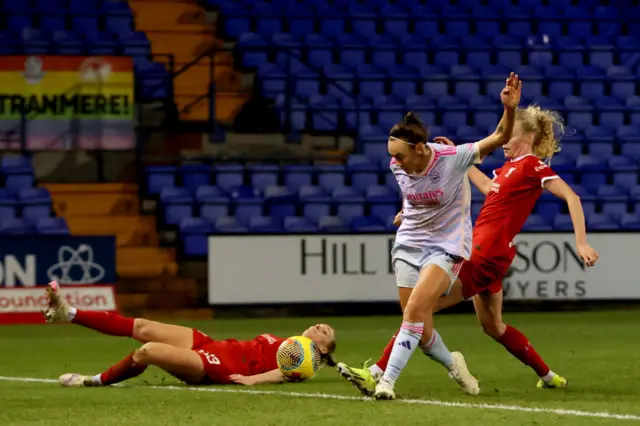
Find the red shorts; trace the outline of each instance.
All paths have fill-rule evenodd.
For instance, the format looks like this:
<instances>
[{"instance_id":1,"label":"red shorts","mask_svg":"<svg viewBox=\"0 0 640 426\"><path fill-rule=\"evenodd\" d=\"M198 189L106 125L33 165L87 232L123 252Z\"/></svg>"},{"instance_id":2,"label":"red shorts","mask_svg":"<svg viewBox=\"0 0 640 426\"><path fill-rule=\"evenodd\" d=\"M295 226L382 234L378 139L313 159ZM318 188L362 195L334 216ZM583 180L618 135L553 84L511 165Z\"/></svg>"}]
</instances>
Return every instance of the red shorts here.
<instances>
[{"instance_id":1,"label":"red shorts","mask_svg":"<svg viewBox=\"0 0 640 426\"><path fill-rule=\"evenodd\" d=\"M202 385L215 384L229 384L233 383L229 378L230 375L235 374L250 375L247 363L243 361L243 355L233 343L228 341L217 341L212 339L200 331L193 329L193 344L192 348L200 357L204 366L205 377L198 383L189 383Z\"/></svg>"},{"instance_id":2,"label":"red shorts","mask_svg":"<svg viewBox=\"0 0 640 426\"><path fill-rule=\"evenodd\" d=\"M477 294L495 294L502 290L502 282L511 264L511 259L507 258L496 263L488 262L481 258L472 254L471 258L463 263L458 277L462 283L463 298L467 299Z\"/></svg>"}]
</instances>

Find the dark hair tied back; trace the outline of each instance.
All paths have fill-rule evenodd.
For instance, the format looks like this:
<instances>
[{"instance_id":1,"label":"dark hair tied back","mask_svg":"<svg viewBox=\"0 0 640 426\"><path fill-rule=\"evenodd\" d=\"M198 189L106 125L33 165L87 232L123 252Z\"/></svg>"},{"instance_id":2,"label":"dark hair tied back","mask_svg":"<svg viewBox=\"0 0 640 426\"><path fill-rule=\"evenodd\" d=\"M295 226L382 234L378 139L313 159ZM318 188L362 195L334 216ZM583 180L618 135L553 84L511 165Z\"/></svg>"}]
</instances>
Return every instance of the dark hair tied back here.
<instances>
[{"instance_id":1,"label":"dark hair tied back","mask_svg":"<svg viewBox=\"0 0 640 426\"><path fill-rule=\"evenodd\" d=\"M423 126L423 122L422 121L416 114L411 111L406 113L403 119L403 123L406 125L412 125Z\"/></svg>"},{"instance_id":2,"label":"dark hair tied back","mask_svg":"<svg viewBox=\"0 0 640 426\"><path fill-rule=\"evenodd\" d=\"M412 145L415 145L419 143L426 143L428 133L421 119L413 112L407 112L402 121L394 126L393 127L390 132L390 136L404 141Z\"/></svg>"},{"instance_id":3,"label":"dark hair tied back","mask_svg":"<svg viewBox=\"0 0 640 426\"><path fill-rule=\"evenodd\" d=\"M326 354L321 356L321 362L325 364L330 367L334 367L337 366L337 362L334 359L331 354Z\"/></svg>"}]
</instances>

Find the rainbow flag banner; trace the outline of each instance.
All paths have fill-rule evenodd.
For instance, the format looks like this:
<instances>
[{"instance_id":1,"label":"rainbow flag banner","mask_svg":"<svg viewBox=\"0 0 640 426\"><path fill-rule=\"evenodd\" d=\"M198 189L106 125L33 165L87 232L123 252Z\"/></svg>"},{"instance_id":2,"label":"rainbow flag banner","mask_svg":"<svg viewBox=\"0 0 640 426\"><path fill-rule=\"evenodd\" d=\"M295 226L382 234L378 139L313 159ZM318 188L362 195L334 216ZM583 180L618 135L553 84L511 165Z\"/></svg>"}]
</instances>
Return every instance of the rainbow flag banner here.
<instances>
[{"instance_id":1,"label":"rainbow flag banner","mask_svg":"<svg viewBox=\"0 0 640 426\"><path fill-rule=\"evenodd\" d=\"M134 80L132 59L127 57L22 56L0 56L0 149L19 149L24 138L27 149L131 149L135 146L134 127ZM23 116L27 120L24 133L22 129Z\"/></svg>"}]
</instances>

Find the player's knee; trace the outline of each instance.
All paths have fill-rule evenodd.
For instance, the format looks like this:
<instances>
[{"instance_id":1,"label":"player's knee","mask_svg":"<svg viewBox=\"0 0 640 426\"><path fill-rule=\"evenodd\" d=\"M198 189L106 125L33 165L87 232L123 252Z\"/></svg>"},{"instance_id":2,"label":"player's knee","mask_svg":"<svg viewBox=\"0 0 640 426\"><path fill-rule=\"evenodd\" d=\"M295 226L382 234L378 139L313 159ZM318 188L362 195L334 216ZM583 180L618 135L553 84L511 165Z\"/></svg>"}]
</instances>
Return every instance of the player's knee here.
<instances>
[{"instance_id":1,"label":"player's knee","mask_svg":"<svg viewBox=\"0 0 640 426\"><path fill-rule=\"evenodd\" d=\"M481 325L483 332L494 339L499 339L504 332L505 326L501 322L495 321L481 321Z\"/></svg>"},{"instance_id":2,"label":"player's knee","mask_svg":"<svg viewBox=\"0 0 640 426\"><path fill-rule=\"evenodd\" d=\"M147 342L151 340L151 325L153 321L148 320L143 318L135 318L133 326L133 337L138 340Z\"/></svg>"},{"instance_id":3,"label":"player's knee","mask_svg":"<svg viewBox=\"0 0 640 426\"><path fill-rule=\"evenodd\" d=\"M405 307L403 314L403 319L408 322L424 322L425 317L427 312L427 310L423 304L409 301Z\"/></svg>"},{"instance_id":4,"label":"player's knee","mask_svg":"<svg viewBox=\"0 0 640 426\"><path fill-rule=\"evenodd\" d=\"M133 361L139 364L147 364L151 363L154 357L154 353L156 353L158 348L158 343L149 342L144 344L134 352L133 357Z\"/></svg>"}]
</instances>

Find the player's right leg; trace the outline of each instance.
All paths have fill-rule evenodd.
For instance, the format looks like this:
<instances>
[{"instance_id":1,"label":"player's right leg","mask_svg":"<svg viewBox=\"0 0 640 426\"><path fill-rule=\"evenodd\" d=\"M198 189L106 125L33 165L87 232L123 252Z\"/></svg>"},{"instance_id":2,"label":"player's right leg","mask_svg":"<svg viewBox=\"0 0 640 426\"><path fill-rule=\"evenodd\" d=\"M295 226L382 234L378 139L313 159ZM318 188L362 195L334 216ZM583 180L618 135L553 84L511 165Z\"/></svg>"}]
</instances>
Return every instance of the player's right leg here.
<instances>
[{"instance_id":1,"label":"player's right leg","mask_svg":"<svg viewBox=\"0 0 640 426\"><path fill-rule=\"evenodd\" d=\"M368 396L373 396L377 382L384 372L386 368L394 345L397 331L391 338L384 349L382 354L377 362L369 366L368 363L370 361L365 362L363 368L357 368L349 366L343 362L338 363L337 368L338 372L347 380L352 383L355 387L359 389L362 394ZM403 311L414 287L400 286L399 284L398 288L400 304Z\"/></svg>"},{"instance_id":2,"label":"player's right leg","mask_svg":"<svg viewBox=\"0 0 640 426\"><path fill-rule=\"evenodd\" d=\"M368 365L369 361L365 362L362 368L352 367L342 362L338 363L337 368L338 372L347 380L353 384L363 395L369 396L373 396L378 379L381 377L388 364L391 353L393 349L397 332L395 332L385 347L381 356L375 364ZM393 252L394 256L393 263L398 290L400 305L403 312L418 279L420 268L407 261L407 260L395 258L395 256L402 248L395 246ZM414 256L414 262L418 264L421 253L417 249ZM409 249L401 255L411 258L412 253Z\"/></svg>"},{"instance_id":3,"label":"player's right leg","mask_svg":"<svg viewBox=\"0 0 640 426\"><path fill-rule=\"evenodd\" d=\"M59 284L55 280L47 285L47 291L50 301L50 306L44 313L47 322L70 322L90 328L105 334L115 336L132 337L142 343L157 342L188 349L192 349L194 342L194 330L190 328L157 322L140 318L130 318L108 312L90 311L79 310L69 305L67 301L61 296Z\"/></svg>"},{"instance_id":4,"label":"player's right leg","mask_svg":"<svg viewBox=\"0 0 640 426\"><path fill-rule=\"evenodd\" d=\"M192 350L161 343L150 342L145 344L124 359L101 374L93 376L87 376L71 373L60 376L59 381L64 387L83 387L106 386L118 383L142 374L149 365L154 365L185 382L195 384L200 383L205 376L204 362L199 354Z\"/></svg>"},{"instance_id":5,"label":"player's right leg","mask_svg":"<svg viewBox=\"0 0 640 426\"><path fill-rule=\"evenodd\" d=\"M502 316L503 292L499 282L488 288L488 291L475 295L473 301L477 316L484 332L506 348L505 349L524 364L532 368L540 378L537 387L544 388L563 388L569 384L565 378L554 373L547 365L531 344L527 337L514 327L504 324Z\"/></svg>"}]
</instances>

